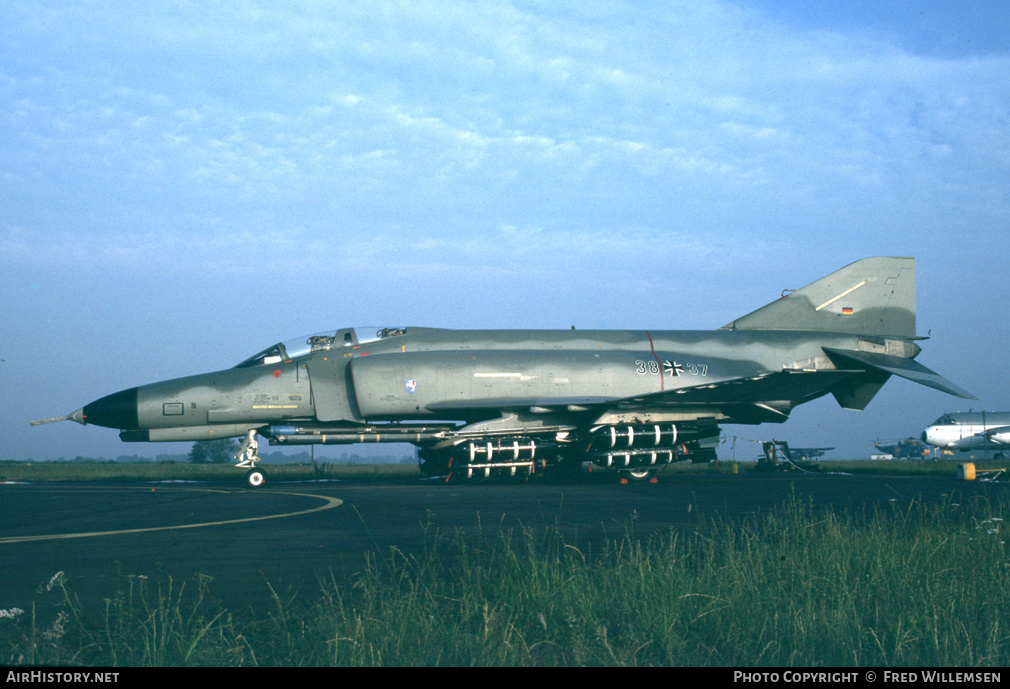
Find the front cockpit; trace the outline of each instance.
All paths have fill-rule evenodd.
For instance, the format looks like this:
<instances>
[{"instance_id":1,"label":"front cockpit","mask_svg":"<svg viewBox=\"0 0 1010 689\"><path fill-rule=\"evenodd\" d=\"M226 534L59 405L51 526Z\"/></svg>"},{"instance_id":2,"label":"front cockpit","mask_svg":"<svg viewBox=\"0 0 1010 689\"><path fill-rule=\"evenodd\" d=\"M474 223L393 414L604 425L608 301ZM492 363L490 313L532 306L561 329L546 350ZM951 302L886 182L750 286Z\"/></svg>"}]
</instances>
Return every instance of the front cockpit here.
<instances>
[{"instance_id":1,"label":"front cockpit","mask_svg":"<svg viewBox=\"0 0 1010 689\"><path fill-rule=\"evenodd\" d=\"M368 343L405 335L408 329L401 327L358 327L318 333L275 344L239 363L233 368L247 368L260 365L272 365L288 361L307 355L329 350L334 347L356 348Z\"/></svg>"}]
</instances>

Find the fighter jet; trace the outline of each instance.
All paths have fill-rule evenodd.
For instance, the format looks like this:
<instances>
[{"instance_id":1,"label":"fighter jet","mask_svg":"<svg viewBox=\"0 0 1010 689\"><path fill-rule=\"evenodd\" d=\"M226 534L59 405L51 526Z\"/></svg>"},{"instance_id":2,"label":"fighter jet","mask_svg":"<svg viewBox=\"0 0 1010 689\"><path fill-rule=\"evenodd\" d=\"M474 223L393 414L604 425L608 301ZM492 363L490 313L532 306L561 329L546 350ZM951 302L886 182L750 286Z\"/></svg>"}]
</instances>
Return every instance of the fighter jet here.
<instances>
[{"instance_id":1,"label":"fighter jet","mask_svg":"<svg viewBox=\"0 0 1010 689\"><path fill-rule=\"evenodd\" d=\"M275 444L406 442L417 446L421 470L430 475L472 477L575 471L587 462L624 471L631 479L646 480L658 466L682 460L705 462L715 459L721 424L783 423L795 406L831 394L843 408L863 410L892 374L970 400L972 395L919 363L915 319L915 259L879 257L861 260L712 331L627 330L452 330L420 327L342 328L275 344L225 370L143 385L107 395L66 416L31 423L65 420L119 429L122 441L186 441L244 436L236 466L246 468L249 486L262 485L266 476L258 464L258 435Z\"/></svg>"},{"instance_id":2,"label":"fighter jet","mask_svg":"<svg viewBox=\"0 0 1010 689\"><path fill-rule=\"evenodd\" d=\"M1010 412L970 412L946 413L928 426L922 433L922 440L930 445L946 450L996 450L995 459L1005 459L1007 447L1010 443Z\"/></svg>"}]
</instances>

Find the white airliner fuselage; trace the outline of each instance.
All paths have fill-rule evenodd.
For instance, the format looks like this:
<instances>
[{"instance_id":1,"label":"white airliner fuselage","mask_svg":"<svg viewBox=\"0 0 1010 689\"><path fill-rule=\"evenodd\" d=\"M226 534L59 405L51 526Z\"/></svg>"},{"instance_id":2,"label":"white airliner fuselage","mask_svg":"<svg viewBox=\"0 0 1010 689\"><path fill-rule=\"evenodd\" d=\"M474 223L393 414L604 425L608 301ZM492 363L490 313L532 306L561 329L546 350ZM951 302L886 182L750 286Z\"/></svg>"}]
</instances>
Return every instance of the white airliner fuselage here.
<instances>
[{"instance_id":1,"label":"white airliner fuselage","mask_svg":"<svg viewBox=\"0 0 1010 689\"><path fill-rule=\"evenodd\" d=\"M950 450L997 449L1010 445L1010 412L958 412L944 414L925 429L922 435L922 440L932 446Z\"/></svg>"}]
</instances>

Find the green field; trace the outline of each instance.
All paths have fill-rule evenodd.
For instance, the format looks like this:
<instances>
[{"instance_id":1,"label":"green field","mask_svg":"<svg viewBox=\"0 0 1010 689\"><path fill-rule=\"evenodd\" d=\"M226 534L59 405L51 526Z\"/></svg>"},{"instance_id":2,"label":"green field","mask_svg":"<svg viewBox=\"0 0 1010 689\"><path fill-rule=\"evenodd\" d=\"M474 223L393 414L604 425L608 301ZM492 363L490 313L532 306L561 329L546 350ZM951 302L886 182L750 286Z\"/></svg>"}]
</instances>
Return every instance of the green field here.
<instances>
[{"instance_id":1,"label":"green field","mask_svg":"<svg viewBox=\"0 0 1010 689\"><path fill-rule=\"evenodd\" d=\"M215 582L203 577L183 582L124 573L112 580L105 605L84 611L61 574L41 586L38 610L0 610L0 664L112 666L151 665L560 666L1004 666L1010 663L1010 601L1006 594L1010 555L1004 540L1010 505L1005 486L994 484L977 497L926 506L915 500L878 510L829 511L795 499L741 523L715 521L653 537L639 537L630 521L623 535L594 550L566 539L557 528L532 528L470 537L427 530L423 555L376 553L365 573L349 581L321 575L316 593L295 598L277 594L272 609L254 619L211 603ZM701 470L730 470L722 465Z\"/></svg>"}]
</instances>

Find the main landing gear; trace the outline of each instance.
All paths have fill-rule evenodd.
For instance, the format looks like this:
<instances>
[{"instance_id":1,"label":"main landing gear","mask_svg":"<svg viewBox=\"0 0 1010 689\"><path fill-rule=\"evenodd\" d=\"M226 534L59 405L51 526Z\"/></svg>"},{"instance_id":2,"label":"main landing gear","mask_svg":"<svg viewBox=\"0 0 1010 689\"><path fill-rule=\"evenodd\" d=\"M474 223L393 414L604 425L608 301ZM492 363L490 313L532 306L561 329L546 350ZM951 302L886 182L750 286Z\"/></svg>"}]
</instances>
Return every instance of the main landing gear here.
<instances>
[{"instance_id":1,"label":"main landing gear","mask_svg":"<svg viewBox=\"0 0 1010 689\"><path fill-rule=\"evenodd\" d=\"M637 468L623 471L622 473L628 480L636 482L642 482L651 480L655 472L653 469L645 468Z\"/></svg>"},{"instance_id":2,"label":"main landing gear","mask_svg":"<svg viewBox=\"0 0 1010 689\"><path fill-rule=\"evenodd\" d=\"M248 468L245 478L247 486L251 488L258 488L264 485L266 481L266 475L264 471L256 466L260 459L258 455L258 442L256 438L257 430L249 430L235 457L238 461L236 466L240 468Z\"/></svg>"}]
</instances>

